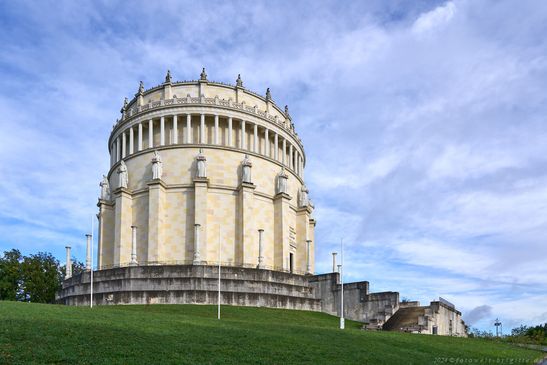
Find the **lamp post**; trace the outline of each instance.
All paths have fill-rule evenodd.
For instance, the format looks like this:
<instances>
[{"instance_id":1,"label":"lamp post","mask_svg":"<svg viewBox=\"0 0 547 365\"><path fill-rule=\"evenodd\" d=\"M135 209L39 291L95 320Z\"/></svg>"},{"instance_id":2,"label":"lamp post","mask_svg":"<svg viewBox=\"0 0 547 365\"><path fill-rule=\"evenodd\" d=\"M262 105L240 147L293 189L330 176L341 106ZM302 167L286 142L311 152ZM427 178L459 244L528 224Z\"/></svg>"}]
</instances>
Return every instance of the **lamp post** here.
<instances>
[{"instance_id":1,"label":"lamp post","mask_svg":"<svg viewBox=\"0 0 547 365\"><path fill-rule=\"evenodd\" d=\"M497 317L494 324L496 328L496 337L499 337L500 334L498 332L498 328L501 327L501 336L502 334L502 324L499 320Z\"/></svg>"}]
</instances>

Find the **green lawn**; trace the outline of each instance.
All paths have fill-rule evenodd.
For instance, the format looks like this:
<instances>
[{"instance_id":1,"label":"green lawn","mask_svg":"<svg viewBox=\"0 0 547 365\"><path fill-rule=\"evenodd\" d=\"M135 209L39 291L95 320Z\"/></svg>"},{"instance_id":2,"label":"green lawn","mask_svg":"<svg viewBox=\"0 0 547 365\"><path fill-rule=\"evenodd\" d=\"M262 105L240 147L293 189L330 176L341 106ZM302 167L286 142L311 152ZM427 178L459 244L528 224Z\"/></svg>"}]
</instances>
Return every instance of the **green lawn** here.
<instances>
[{"instance_id":1,"label":"green lawn","mask_svg":"<svg viewBox=\"0 0 547 365\"><path fill-rule=\"evenodd\" d=\"M216 320L216 306L178 305L125 306L107 306L91 308L6 302L0 302L0 364L15 364L41 363L64 364L300 364L441 364L460 359L454 363L477 364L499 363L506 364L530 364L540 357L540 353L490 341L387 332L360 331L358 323L347 321L345 331L338 330L338 318L321 313L241 307L222 307L222 320Z\"/></svg>"}]
</instances>

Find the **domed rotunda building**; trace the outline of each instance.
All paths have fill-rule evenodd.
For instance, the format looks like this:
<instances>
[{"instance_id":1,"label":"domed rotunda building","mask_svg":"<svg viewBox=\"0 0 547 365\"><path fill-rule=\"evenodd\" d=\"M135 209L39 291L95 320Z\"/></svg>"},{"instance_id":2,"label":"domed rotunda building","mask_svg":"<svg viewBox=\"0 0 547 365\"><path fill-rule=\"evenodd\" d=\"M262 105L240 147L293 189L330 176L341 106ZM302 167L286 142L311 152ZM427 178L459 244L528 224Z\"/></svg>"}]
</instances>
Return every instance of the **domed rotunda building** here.
<instances>
[{"instance_id":1,"label":"domed rotunda building","mask_svg":"<svg viewBox=\"0 0 547 365\"><path fill-rule=\"evenodd\" d=\"M198 81L173 82L168 71L163 84L146 90L142 82L131 101L126 99L108 140L111 167L100 184L101 192L98 204L98 245L97 270L92 271L91 238L88 234L86 271L73 276L70 250L67 246L67 272L57 299L60 304L79 305L182 303L243 305L320 311L334 315L343 314L347 318L363 322L367 327L465 336L465 326L453 304L441 298L427 306L420 306L419 302L399 302L399 292L370 293L368 281L343 284L333 255L332 272L314 276L314 227L313 209L304 180L306 156L287 107L281 108L274 103L268 88L264 97L248 90L238 75L235 86L209 81L204 68Z\"/></svg>"},{"instance_id":2,"label":"domed rotunda building","mask_svg":"<svg viewBox=\"0 0 547 365\"><path fill-rule=\"evenodd\" d=\"M311 217L312 209L302 177L306 160L303 145L296 132L287 107L281 109L272 100L269 89L264 97L245 89L239 76L235 86L209 81L204 69L198 81L172 82L170 72L162 85L145 90L142 82L134 99L124 102L121 119L115 123L108 142L111 168L102 185L103 190L99 204L99 250L98 265L100 269L138 265L217 265L219 260L226 266L263 269L304 274L313 272L313 234L315 222Z\"/></svg>"},{"instance_id":3,"label":"domed rotunda building","mask_svg":"<svg viewBox=\"0 0 547 365\"><path fill-rule=\"evenodd\" d=\"M296 132L287 107L281 108L274 103L268 88L264 97L247 90L239 75L235 85L209 81L204 68L198 81L173 82L169 70L162 85L145 90L142 81L133 99L124 101L120 119L114 124L108 143L110 169L100 185L98 243L98 267L95 299L100 303L209 302L207 289L200 293L197 286L205 284L204 277L216 278L219 261L228 276L244 278L244 282L234 282L231 294L226 294L226 303L268 305L260 295L271 294L278 300L279 294L290 294L280 306L297 307L294 297L310 298L306 279L300 277L314 272L314 227L313 210L304 181L305 154L303 144ZM75 304L87 300L77 287L68 286L62 293L66 303ZM133 289L113 288L112 275L116 272L124 277ZM283 287L253 290L250 284L259 282L277 283ZM170 279L175 281L179 287L164 286ZM108 283L104 285L100 278L103 272ZM136 273L142 276L143 282L133 278ZM195 278L202 278L198 285Z\"/></svg>"}]
</instances>

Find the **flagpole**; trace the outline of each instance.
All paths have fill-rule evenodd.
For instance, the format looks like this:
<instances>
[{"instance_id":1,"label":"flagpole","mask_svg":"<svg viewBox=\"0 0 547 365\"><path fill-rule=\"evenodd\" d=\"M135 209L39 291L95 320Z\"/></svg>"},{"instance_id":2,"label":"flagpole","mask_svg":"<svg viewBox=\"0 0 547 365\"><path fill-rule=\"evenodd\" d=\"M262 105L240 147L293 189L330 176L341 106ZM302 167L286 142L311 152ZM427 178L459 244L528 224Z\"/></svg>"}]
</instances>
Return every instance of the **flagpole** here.
<instances>
[{"instance_id":1,"label":"flagpole","mask_svg":"<svg viewBox=\"0 0 547 365\"><path fill-rule=\"evenodd\" d=\"M93 253L94 247L93 243L94 219L93 214L91 217L91 261L90 280L90 308L93 308Z\"/></svg>"},{"instance_id":2,"label":"flagpole","mask_svg":"<svg viewBox=\"0 0 547 365\"><path fill-rule=\"evenodd\" d=\"M220 321L220 312L221 292L221 265L221 233L220 224L219 227L219 233L218 240L219 248L219 252L218 261L219 259L218 266L218 318Z\"/></svg>"},{"instance_id":3,"label":"flagpole","mask_svg":"<svg viewBox=\"0 0 547 365\"><path fill-rule=\"evenodd\" d=\"M343 272L343 239L341 239L340 247L341 251L341 257L340 274L341 292L340 319L340 329L344 329L345 328L344 309L344 293Z\"/></svg>"}]
</instances>

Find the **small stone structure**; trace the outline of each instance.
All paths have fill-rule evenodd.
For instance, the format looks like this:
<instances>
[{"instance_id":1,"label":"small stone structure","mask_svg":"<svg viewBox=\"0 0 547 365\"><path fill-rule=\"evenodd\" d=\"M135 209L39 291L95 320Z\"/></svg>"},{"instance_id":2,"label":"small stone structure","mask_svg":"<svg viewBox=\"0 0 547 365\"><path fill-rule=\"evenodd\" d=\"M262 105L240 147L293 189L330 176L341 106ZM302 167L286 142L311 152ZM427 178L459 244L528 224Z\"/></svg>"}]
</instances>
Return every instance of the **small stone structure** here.
<instances>
[{"instance_id":1,"label":"small stone structure","mask_svg":"<svg viewBox=\"0 0 547 365\"><path fill-rule=\"evenodd\" d=\"M434 334L438 334L454 336L466 336L466 326L461 317L461 312L457 311L453 304L441 298L437 301L432 301L429 306L420 306L420 302L412 302L400 303L399 310L383 324L383 329L415 333Z\"/></svg>"}]
</instances>

